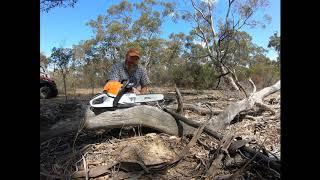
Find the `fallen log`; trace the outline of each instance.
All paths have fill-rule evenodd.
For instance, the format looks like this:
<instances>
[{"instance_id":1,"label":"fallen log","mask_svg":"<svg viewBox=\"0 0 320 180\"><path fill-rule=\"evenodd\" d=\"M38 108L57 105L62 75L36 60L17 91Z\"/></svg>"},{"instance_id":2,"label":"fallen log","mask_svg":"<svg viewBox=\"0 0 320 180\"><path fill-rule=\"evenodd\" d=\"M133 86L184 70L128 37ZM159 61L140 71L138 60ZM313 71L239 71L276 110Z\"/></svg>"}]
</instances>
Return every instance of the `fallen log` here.
<instances>
[{"instance_id":1,"label":"fallen log","mask_svg":"<svg viewBox=\"0 0 320 180\"><path fill-rule=\"evenodd\" d=\"M96 115L88 108L85 115L85 121L84 128L89 129L97 129L108 128L106 129L115 128L119 128L129 126L140 126L150 128L172 135L178 135L179 130L175 119L169 114L156 107L144 105L140 105L142 106L137 106L129 108L123 109L118 109L114 111L107 111L100 114ZM194 128L182 122L181 124L183 128L183 134L193 134Z\"/></svg>"},{"instance_id":2,"label":"fallen log","mask_svg":"<svg viewBox=\"0 0 320 180\"><path fill-rule=\"evenodd\" d=\"M66 134L76 134L78 130L85 129L89 130L102 129L107 129L127 127L133 126L134 127L145 127L149 128L165 133L178 136L192 134L195 128L186 124L182 122L177 123L177 122L171 115L156 107L146 105L142 105L129 108L122 109L118 109L113 111L106 111L101 113L97 115L93 112L92 112L88 106L83 106L83 113L79 114L74 118L69 121L62 121L57 124L49 129L45 131L40 131L40 143L48 139Z\"/></svg>"}]
</instances>

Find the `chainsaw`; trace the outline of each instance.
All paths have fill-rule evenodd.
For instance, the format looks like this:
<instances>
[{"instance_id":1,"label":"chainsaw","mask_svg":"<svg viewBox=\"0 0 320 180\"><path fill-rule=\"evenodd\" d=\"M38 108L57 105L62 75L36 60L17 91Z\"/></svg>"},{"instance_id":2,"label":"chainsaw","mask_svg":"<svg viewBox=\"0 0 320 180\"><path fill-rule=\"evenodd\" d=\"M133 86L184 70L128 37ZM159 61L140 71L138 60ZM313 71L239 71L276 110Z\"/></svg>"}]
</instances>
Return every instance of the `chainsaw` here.
<instances>
[{"instance_id":1,"label":"chainsaw","mask_svg":"<svg viewBox=\"0 0 320 180\"><path fill-rule=\"evenodd\" d=\"M165 95L161 94L150 94L142 95L130 92L131 89L136 85L136 81L131 79L129 80L125 80L120 83L121 82L108 82L104 87L104 88L103 92L98 94L95 96L89 101L90 107L92 111L100 109L109 109L114 110L118 108L125 108L132 107L137 105L141 105L141 103L151 102L163 100Z\"/></svg>"}]
</instances>

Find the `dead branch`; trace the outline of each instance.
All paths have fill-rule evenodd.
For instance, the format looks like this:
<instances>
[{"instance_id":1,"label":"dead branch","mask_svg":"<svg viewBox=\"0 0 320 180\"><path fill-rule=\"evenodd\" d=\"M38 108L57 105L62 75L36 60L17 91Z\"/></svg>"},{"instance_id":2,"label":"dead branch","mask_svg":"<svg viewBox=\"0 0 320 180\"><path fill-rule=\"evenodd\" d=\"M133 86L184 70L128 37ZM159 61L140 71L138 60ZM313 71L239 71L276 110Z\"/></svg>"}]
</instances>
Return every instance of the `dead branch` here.
<instances>
[{"instance_id":1,"label":"dead branch","mask_svg":"<svg viewBox=\"0 0 320 180\"><path fill-rule=\"evenodd\" d=\"M222 77L223 77L229 74L231 72L227 72L225 73L224 73L218 76L217 79L218 77L218 82L216 86L216 90L218 88Z\"/></svg>"},{"instance_id":2,"label":"dead branch","mask_svg":"<svg viewBox=\"0 0 320 180\"><path fill-rule=\"evenodd\" d=\"M211 164L209 169L206 173L206 177L207 179L211 179L215 177L219 169L221 169L221 162L225 155L229 153L228 152L227 150L232 142L232 141L234 137L233 135L228 135L230 136L226 136L220 141L220 145L219 147L216 151L217 155L218 154L216 158L215 158Z\"/></svg>"},{"instance_id":3,"label":"dead branch","mask_svg":"<svg viewBox=\"0 0 320 180\"><path fill-rule=\"evenodd\" d=\"M212 112L208 109L204 108L194 105L190 104L185 104L184 108L185 110L189 110L201 115L211 114L210 113ZM212 111L214 115L216 115L222 112L222 110L216 110Z\"/></svg>"},{"instance_id":4,"label":"dead branch","mask_svg":"<svg viewBox=\"0 0 320 180\"><path fill-rule=\"evenodd\" d=\"M219 114L217 118L214 119L209 126L213 127L212 128L217 130L225 128L234 118L237 114L245 110L250 109L253 107L256 102L261 102L263 98L279 90L280 88L280 81L276 82L273 86L267 87L255 93L250 97L237 102L231 103L223 112Z\"/></svg>"},{"instance_id":5,"label":"dead branch","mask_svg":"<svg viewBox=\"0 0 320 180\"><path fill-rule=\"evenodd\" d=\"M250 77L249 80L249 81L253 88L253 90L250 96L252 96L256 91L256 87L254 83L251 79Z\"/></svg>"},{"instance_id":6,"label":"dead branch","mask_svg":"<svg viewBox=\"0 0 320 180\"><path fill-rule=\"evenodd\" d=\"M256 117L248 115L245 115L245 117L246 119L250 119L254 121L259 121L259 119L263 116Z\"/></svg>"},{"instance_id":7,"label":"dead branch","mask_svg":"<svg viewBox=\"0 0 320 180\"><path fill-rule=\"evenodd\" d=\"M106 173L110 172L110 170L108 170L114 166L115 166L120 162L118 162L108 165L103 165L95 167L90 169L88 173L88 177L91 178L97 177ZM78 171L74 172L74 175L73 173L72 178L78 178L85 177L86 175L85 170L81 170L83 171Z\"/></svg>"},{"instance_id":8,"label":"dead branch","mask_svg":"<svg viewBox=\"0 0 320 180\"><path fill-rule=\"evenodd\" d=\"M192 126L190 127L198 128L201 124L197 122L191 120L187 118L165 108L163 110L171 115L176 119L185 123L188 125ZM204 132L208 133L210 135L216 139L221 140L222 138L222 136L215 131L211 129L208 126L204 128Z\"/></svg>"},{"instance_id":9,"label":"dead branch","mask_svg":"<svg viewBox=\"0 0 320 180\"><path fill-rule=\"evenodd\" d=\"M88 180L89 179L88 175L87 164L84 156L82 156L84 169L85 175L85 179Z\"/></svg>"},{"instance_id":10,"label":"dead branch","mask_svg":"<svg viewBox=\"0 0 320 180\"><path fill-rule=\"evenodd\" d=\"M178 88L176 86L175 88L176 96L178 104L177 113L182 114L183 114L183 103L181 94Z\"/></svg>"}]
</instances>

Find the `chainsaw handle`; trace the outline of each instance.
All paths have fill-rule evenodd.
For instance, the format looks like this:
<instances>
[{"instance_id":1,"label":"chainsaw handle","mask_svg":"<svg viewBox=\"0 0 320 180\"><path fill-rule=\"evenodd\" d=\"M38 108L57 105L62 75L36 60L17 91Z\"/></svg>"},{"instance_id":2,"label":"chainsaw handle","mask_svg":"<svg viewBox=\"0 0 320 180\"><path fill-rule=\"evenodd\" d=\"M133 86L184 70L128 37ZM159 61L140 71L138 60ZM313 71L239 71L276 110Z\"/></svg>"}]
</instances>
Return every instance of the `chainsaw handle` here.
<instances>
[{"instance_id":1,"label":"chainsaw handle","mask_svg":"<svg viewBox=\"0 0 320 180\"><path fill-rule=\"evenodd\" d=\"M116 107L117 107L119 101L125 92L127 92L128 89L130 89L135 86L137 81L136 81L135 77L131 76L133 77L128 78L130 79L125 79L120 82L124 85L122 87L115 98L114 97L113 106Z\"/></svg>"},{"instance_id":2,"label":"chainsaw handle","mask_svg":"<svg viewBox=\"0 0 320 180\"><path fill-rule=\"evenodd\" d=\"M113 107L117 107L118 105L118 103L121 98L126 91L126 87L128 83L128 82L123 86L122 87L114 99L113 103Z\"/></svg>"}]
</instances>

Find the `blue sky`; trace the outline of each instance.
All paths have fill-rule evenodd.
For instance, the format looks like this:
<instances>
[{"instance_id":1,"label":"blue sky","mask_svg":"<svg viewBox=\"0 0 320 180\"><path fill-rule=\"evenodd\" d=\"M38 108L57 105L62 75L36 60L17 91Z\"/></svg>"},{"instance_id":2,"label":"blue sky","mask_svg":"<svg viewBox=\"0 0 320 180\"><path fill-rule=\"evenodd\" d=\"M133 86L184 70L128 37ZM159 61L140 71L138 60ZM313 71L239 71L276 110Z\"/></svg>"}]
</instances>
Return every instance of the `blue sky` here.
<instances>
[{"instance_id":1,"label":"blue sky","mask_svg":"<svg viewBox=\"0 0 320 180\"><path fill-rule=\"evenodd\" d=\"M117 4L120 0L78 0L78 2L74 8L60 8L58 7L53 9L47 13L40 13L40 51L49 56L53 47L72 47L73 44L77 44L82 40L89 39L94 36L92 29L85 24L99 15L105 14L107 9L110 5ZM251 35L254 43L266 48L270 37L275 31L280 32L280 0L269 0L269 7L256 13L255 17L262 17L262 15L266 13L272 17L271 23L267 25L265 29L259 28L252 29L248 28L243 29ZM183 22L176 24L167 20L162 29L163 33L162 38L173 32L177 33L180 32L188 33L192 25ZM217 0L217 13L224 15L224 5L226 0ZM270 51L266 54L272 59L274 59L277 55L275 51L268 49ZM188 0L179 0L179 4L185 7L187 7L182 4L191 2Z\"/></svg>"}]
</instances>

